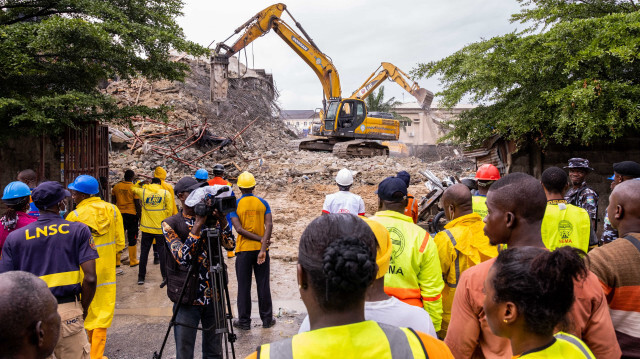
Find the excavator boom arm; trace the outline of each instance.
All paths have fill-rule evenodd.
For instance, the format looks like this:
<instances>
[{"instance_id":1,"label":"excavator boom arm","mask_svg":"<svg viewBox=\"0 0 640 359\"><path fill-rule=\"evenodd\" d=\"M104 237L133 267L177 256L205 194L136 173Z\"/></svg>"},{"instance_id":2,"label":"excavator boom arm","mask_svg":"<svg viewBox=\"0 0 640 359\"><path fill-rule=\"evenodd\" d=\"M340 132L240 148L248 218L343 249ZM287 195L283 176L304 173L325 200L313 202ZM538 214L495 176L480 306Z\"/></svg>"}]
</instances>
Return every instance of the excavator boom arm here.
<instances>
[{"instance_id":1,"label":"excavator boom arm","mask_svg":"<svg viewBox=\"0 0 640 359\"><path fill-rule=\"evenodd\" d=\"M416 82L409 83L409 76L396 66L390 63L382 62L380 66L367 79L352 95L350 98L359 98L364 100L372 93L387 79L393 80L395 82L408 92L415 97L422 108L429 108L434 97L433 93L420 87ZM381 67L383 69L376 74L376 73Z\"/></svg>"},{"instance_id":2,"label":"excavator boom arm","mask_svg":"<svg viewBox=\"0 0 640 359\"><path fill-rule=\"evenodd\" d=\"M296 24L305 35L303 38L281 19L282 13L286 11L286 5L279 3L271 6L258 13L244 24L234 31L234 35L244 31L240 38L230 46L225 45L224 42L217 45L215 53L219 56L230 57L244 48L249 44L273 29L287 45L311 67L318 77L322 85L325 99L340 99L341 93L339 76L337 70L330 59L326 55L321 52L296 21ZM226 52L220 53L223 48Z\"/></svg>"}]
</instances>

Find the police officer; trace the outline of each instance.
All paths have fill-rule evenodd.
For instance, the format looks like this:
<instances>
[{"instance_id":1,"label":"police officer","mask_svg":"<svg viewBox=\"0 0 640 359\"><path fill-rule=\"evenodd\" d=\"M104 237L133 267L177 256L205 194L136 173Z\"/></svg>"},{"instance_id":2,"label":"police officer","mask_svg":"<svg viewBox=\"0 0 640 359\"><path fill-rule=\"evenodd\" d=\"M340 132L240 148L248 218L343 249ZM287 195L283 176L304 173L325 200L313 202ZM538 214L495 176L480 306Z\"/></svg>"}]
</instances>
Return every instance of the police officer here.
<instances>
[{"instance_id":1,"label":"police officer","mask_svg":"<svg viewBox=\"0 0 640 359\"><path fill-rule=\"evenodd\" d=\"M609 179L613 180L611 187L612 190L619 184L627 180L636 179L640 178L640 164L633 161L625 161L613 164L614 175ZM606 213L605 214L603 229L603 233L600 241L600 245L606 244L618 238L618 232L611 224Z\"/></svg>"},{"instance_id":2,"label":"police officer","mask_svg":"<svg viewBox=\"0 0 640 359\"><path fill-rule=\"evenodd\" d=\"M589 172L594 170L590 167L589 160L582 158L570 158L568 164L564 168L569 170L569 179L571 183L571 186L564 196L567 203L585 209L589 215L591 221L591 225L595 230L597 223L597 213L599 196L593 189L587 186L585 178Z\"/></svg>"},{"instance_id":3,"label":"police officer","mask_svg":"<svg viewBox=\"0 0 640 359\"><path fill-rule=\"evenodd\" d=\"M61 318L61 337L54 350L56 358L89 358L90 347L84 327L84 318L95 294L97 281L95 262L98 256L90 229L84 224L70 222L61 218L60 213L66 209L65 198L71 194L56 182L43 182L32 191L32 199L40 211L40 215L37 221L14 231L7 237L0 262L0 272L20 270L32 273L45 281L58 302L58 312Z\"/></svg>"}]
</instances>

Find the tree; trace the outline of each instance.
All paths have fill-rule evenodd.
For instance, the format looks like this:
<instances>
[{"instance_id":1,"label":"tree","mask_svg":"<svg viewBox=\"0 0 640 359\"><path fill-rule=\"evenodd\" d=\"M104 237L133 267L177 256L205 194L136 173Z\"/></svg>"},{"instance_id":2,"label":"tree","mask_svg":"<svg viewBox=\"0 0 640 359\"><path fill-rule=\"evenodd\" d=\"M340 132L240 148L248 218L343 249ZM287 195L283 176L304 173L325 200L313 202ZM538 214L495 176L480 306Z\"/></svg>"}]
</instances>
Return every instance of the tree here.
<instances>
[{"instance_id":1,"label":"tree","mask_svg":"<svg viewBox=\"0 0 640 359\"><path fill-rule=\"evenodd\" d=\"M384 112L391 113L394 117L394 119L399 120L403 129L411 120L409 118L400 115L394 110L397 105L401 104L401 102L395 100L395 97L391 97L385 101L384 98L384 86L381 86L377 92L372 92L365 100L368 111Z\"/></svg>"},{"instance_id":2,"label":"tree","mask_svg":"<svg viewBox=\"0 0 640 359\"><path fill-rule=\"evenodd\" d=\"M444 139L476 144L495 134L517 141L534 141L543 148L550 143L587 145L595 141L612 141L630 132L637 132L640 127L640 7L631 0L519 0L523 10L512 16L511 21L525 24L526 29L470 44L441 60L418 65L412 72L416 78L440 75L444 89L438 93L444 106L453 107L462 100L470 100L479 106L461 115L459 120L450 122L455 127Z\"/></svg>"},{"instance_id":3,"label":"tree","mask_svg":"<svg viewBox=\"0 0 640 359\"><path fill-rule=\"evenodd\" d=\"M67 126L75 126L86 122L128 118L134 114L162 118L166 116L167 107L153 108L132 105L119 108L111 97L100 92L97 87L100 81L113 78L128 79L141 75L150 79L183 80L188 68L186 64L169 61L170 49L195 55L206 54L206 49L185 39L182 30L175 21L175 17L181 15L182 0L7 0L0 2L0 116L4 129L27 130L37 133L56 133Z\"/></svg>"}]
</instances>

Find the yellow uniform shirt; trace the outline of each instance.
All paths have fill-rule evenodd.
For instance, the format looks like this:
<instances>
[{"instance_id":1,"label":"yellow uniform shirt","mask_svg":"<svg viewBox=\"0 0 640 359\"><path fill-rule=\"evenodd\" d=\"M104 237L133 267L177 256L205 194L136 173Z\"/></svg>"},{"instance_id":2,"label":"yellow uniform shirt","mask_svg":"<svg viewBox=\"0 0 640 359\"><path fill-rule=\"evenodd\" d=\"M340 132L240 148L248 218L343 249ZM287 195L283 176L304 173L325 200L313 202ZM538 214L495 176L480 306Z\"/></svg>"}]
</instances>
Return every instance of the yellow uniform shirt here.
<instances>
[{"instance_id":1,"label":"yellow uniform shirt","mask_svg":"<svg viewBox=\"0 0 640 359\"><path fill-rule=\"evenodd\" d=\"M172 195L160 185L155 184L141 186L132 186L132 192L141 199L141 205L142 209L140 231L153 234L163 234L161 222L165 219L171 216L175 208L175 203Z\"/></svg>"},{"instance_id":2,"label":"yellow uniform shirt","mask_svg":"<svg viewBox=\"0 0 640 359\"><path fill-rule=\"evenodd\" d=\"M438 251L442 273L445 283L442 293L443 306L442 337L446 334L451 317L451 310L454 296L461 273L473 266L498 255L497 247L491 245L483 230L484 224L480 215L476 213L471 213L455 219L445 225L445 230L438 233L434 238Z\"/></svg>"},{"instance_id":3,"label":"yellow uniform shirt","mask_svg":"<svg viewBox=\"0 0 640 359\"><path fill-rule=\"evenodd\" d=\"M235 212L231 213L231 218L238 218L243 229L258 235L261 236L265 234L265 215L271 213L269 204L263 199L252 194L244 194L241 198L237 200L237 208ZM261 250L261 243L257 241L251 240L239 235L238 237L235 252L250 251Z\"/></svg>"},{"instance_id":4,"label":"yellow uniform shirt","mask_svg":"<svg viewBox=\"0 0 640 359\"><path fill-rule=\"evenodd\" d=\"M486 196L479 195L476 195L472 196L472 206L473 212L478 213L483 219L487 216L488 212L488 210L486 204Z\"/></svg>"},{"instance_id":5,"label":"yellow uniform shirt","mask_svg":"<svg viewBox=\"0 0 640 359\"><path fill-rule=\"evenodd\" d=\"M116 199L116 205L121 213L127 214L131 214L136 215L136 210L134 200L139 198L132 193L131 188L134 183L126 181L122 181L113 186L112 190L112 194Z\"/></svg>"}]
</instances>

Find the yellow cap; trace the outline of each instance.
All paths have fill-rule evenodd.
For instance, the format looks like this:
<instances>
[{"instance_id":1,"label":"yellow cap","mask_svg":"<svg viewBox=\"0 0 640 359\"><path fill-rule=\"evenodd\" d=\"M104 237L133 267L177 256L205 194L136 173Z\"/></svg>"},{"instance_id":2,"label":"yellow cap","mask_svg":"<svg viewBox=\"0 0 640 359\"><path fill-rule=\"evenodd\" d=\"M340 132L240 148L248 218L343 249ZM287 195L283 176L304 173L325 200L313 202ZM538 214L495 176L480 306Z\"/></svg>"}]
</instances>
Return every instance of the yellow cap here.
<instances>
[{"instance_id":1,"label":"yellow cap","mask_svg":"<svg viewBox=\"0 0 640 359\"><path fill-rule=\"evenodd\" d=\"M376 277L376 279L382 278L388 271L393 247L388 230L380 223L376 221L364 217L360 217L369 225L377 239L378 245L376 256L376 262L379 268Z\"/></svg>"},{"instance_id":2,"label":"yellow cap","mask_svg":"<svg viewBox=\"0 0 640 359\"><path fill-rule=\"evenodd\" d=\"M256 181L253 175L249 172L245 171L238 176L237 184L239 188L251 188L256 186Z\"/></svg>"},{"instance_id":3,"label":"yellow cap","mask_svg":"<svg viewBox=\"0 0 640 359\"><path fill-rule=\"evenodd\" d=\"M157 168L156 166L154 173L154 177L164 180L166 179L167 173L162 167L158 166Z\"/></svg>"}]
</instances>

